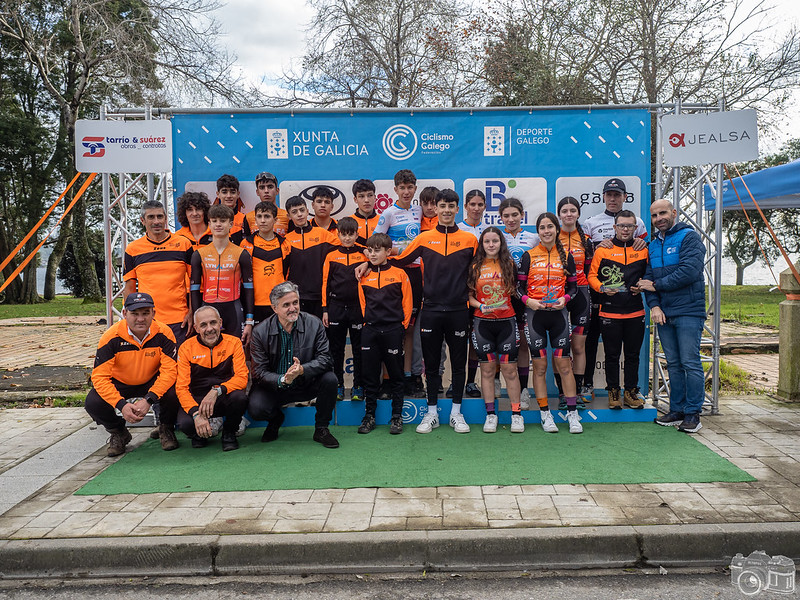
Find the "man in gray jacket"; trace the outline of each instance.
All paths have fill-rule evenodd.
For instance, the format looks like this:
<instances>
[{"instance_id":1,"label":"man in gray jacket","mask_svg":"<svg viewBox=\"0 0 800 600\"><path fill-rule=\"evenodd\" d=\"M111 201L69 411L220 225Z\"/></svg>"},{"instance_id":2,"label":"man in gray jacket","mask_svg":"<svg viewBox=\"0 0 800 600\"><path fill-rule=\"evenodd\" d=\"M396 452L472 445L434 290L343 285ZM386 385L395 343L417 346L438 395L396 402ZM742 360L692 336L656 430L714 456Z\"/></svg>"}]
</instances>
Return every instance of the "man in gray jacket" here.
<instances>
[{"instance_id":1,"label":"man in gray jacket","mask_svg":"<svg viewBox=\"0 0 800 600\"><path fill-rule=\"evenodd\" d=\"M329 448L336 448L340 445L328 429L335 404L338 384L323 323L317 317L300 311L299 288L289 280L275 286L269 296L275 314L260 323L253 331L251 341L251 371L253 381L249 398L249 414L256 419L269 421L262 436L262 443L277 440L279 429L285 418L282 409L285 404L308 401L316 397L316 410L314 440Z\"/></svg>"}]
</instances>

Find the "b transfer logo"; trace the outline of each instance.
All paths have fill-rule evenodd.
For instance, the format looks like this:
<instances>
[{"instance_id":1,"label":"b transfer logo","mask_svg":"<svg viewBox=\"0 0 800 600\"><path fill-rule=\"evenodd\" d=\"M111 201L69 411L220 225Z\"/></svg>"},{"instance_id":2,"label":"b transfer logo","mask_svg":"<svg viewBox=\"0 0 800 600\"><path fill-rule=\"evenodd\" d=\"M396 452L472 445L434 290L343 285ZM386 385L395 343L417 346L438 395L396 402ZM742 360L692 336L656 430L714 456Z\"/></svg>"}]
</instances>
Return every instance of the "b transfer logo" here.
<instances>
[{"instance_id":1,"label":"b transfer logo","mask_svg":"<svg viewBox=\"0 0 800 600\"><path fill-rule=\"evenodd\" d=\"M403 124L397 124L388 128L384 134L382 142L383 148L386 154L391 158L397 160L405 160L409 158L416 152L418 144L417 136L413 129Z\"/></svg>"},{"instance_id":2,"label":"b transfer logo","mask_svg":"<svg viewBox=\"0 0 800 600\"><path fill-rule=\"evenodd\" d=\"M105 138L102 136L97 137L89 136L82 137L82 145L89 150L83 154L83 157L94 157L98 158L104 156L105 152L105 147L103 142Z\"/></svg>"}]
</instances>

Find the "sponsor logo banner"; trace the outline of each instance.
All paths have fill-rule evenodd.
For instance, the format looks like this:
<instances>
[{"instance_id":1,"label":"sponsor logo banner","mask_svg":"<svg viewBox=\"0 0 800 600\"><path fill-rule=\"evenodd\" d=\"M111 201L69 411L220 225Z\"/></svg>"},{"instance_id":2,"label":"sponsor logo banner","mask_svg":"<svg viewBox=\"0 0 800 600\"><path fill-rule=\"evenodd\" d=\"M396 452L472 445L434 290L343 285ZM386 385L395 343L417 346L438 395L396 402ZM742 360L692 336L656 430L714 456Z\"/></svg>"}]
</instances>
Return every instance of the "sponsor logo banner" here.
<instances>
[{"instance_id":1,"label":"sponsor logo banner","mask_svg":"<svg viewBox=\"0 0 800 600\"><path fill-rule=\"evenodd\" d=\"M146 172L168 172L172 170L172 126L169 120L131 121L124 122L79 120L76 124L75 140L75 159L77 171L86 172L108 173L123 172L139 173Z\"/></svg>"},{"instance_id":2,"label":"sponsor logo banner","mask_svg":"<svg viewBox=\"0 0 800 600\"><path fill-rule=\"evenodd\" d=\"M756 111L752 109L692 115L668 115L662 118L662 141L664 161L667 166L690 166L704 164L729 163L758 159L758 132Z\"/></svg>"}]
</instances>

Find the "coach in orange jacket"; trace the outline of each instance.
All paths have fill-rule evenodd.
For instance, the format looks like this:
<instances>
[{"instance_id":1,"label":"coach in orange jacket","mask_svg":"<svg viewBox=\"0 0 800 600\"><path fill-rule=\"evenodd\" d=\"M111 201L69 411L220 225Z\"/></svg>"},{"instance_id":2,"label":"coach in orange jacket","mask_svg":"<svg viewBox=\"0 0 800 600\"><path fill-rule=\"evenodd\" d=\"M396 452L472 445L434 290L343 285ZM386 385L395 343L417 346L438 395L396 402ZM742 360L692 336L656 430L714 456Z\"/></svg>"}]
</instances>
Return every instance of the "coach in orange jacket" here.
<instances>
[{"instance_id":1,"label":"coach in orange jacket","mask_svg":"<svg viewBox=\"0 0 800 600\"><path fill-rule=\"evenodd\" d=\"M221 333L222 320L218 311L213 306L202 306L194 312L194 325L197 335L186 341L179 350L176 389L181 408L178 417L178 426L192 441L192 448L203 448L212 434L209 418L224 417L222 432L222 450L227 451L238 449L236 434L247 406L248 400L245 390L248 382L248 370L241 341L238 337Z\"/></svg>"}]
</instances>

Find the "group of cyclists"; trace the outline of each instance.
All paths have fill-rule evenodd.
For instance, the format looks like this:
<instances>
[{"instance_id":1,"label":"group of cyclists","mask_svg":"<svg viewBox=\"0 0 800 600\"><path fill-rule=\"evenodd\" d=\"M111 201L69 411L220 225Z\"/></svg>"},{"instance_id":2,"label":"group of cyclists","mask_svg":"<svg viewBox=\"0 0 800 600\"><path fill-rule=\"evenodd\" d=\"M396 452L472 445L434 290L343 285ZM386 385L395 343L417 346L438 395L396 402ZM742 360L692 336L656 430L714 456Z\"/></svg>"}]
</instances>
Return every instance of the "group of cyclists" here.
<instances>
[{"instance_id":1,"label":"group of cyclists","mask_svg":"<svg viewBox=\"0 0 800 600\"><path fill-rule=\"evenodd\" d=\"M566 410L570 434L583 432L578 410L591 400L598 339L603 334L610 409L644 407L638 384L638 357L645 330L643 305L637 284L647 263L646 229L641 219L623 207L627 191L620 178L608 179L603 188L605 211L581 223L581 202L570 196L559 199L555 213L544 212L536 216L534 232L523 227L530 217L519 198L504 198L498 211L504 227L488 225L484 219L486 200L480 189L466 193L463 205L455 191L425 187L417 196L417 180L411 170L400 170L394 177L396 201L379 214L375 209L375 183L363 178L353 185L354 214L336 221L332 216L334 190L320 184L311 195L311 215L305 199L294 195L278 207L279 182L272 173L260 173L255 180L259 202L251 212L244 212L237 177L224 174L217 182L217 196L213 201L201 192L185 192L178 200L177 217L183 227L175 233L171 260L185 263L188 296L181 300L179 285L168 291L146 269L168 269L163 258L149 263L142 248L128 246L125 263L126 293L146 291L154 296L158 317L172 328L179 345L191 331L191 313L206 304L219 310L224 332L240 337L246 350L254 327L274 314L269 295L274 286L288 279L298 286L301 311L320 317L326 329L339 388L338 399L345 399L344 362L346 335L350 336L354 367L350 400L367 400L361 434L374 430L374 399L382 394L393 399L393 418L399 396L426 393L429 408L416 430L427 434L440 424L437 406L446 347L452 375L450 424L458 434L471 431L461 412L462 396L483 397L487 409L483 432L496 432L500 375L504 379L512 411L510 432L524 432L523 410L530 409L529 377L532 367L532 386L544 432L558 432L548 401L547 367L549 357L559 391L558 409ZM398 306L395 321L402 326L382 363L392 365L378 390L376 378L382 361L361 356L379 339L386 306ZM374 283L364 283L385 264L399 270L400 305L387 292L377 297ZM624 347L624 395L619 386L619 360ZM149 238L148 212L159 212L146 203L142 219ZM373 258L385 248L384 264ZM361 339L368 330L370 345ZM463 207L464 220L455 223ZM480 388L474 381L480 370Z\"/></svg>"}]
</instances>

